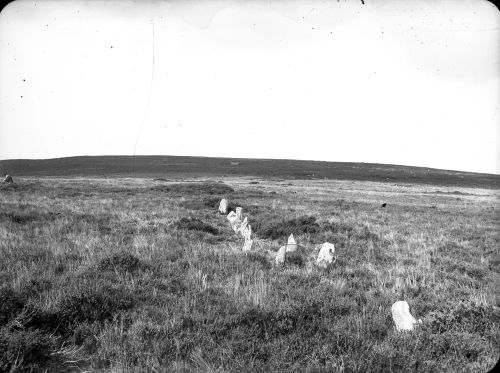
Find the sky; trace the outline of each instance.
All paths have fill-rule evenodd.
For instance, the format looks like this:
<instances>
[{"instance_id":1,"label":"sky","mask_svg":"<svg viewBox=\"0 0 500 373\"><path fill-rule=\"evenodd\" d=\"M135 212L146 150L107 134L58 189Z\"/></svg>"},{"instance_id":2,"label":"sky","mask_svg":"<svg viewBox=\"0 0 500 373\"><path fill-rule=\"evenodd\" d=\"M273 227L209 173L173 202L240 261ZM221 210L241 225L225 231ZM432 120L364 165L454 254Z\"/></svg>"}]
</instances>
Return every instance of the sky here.
<instances>
[{"instance_id":1,"label":"sky","mask_svg":"<svg viewBox=\"0 0 500 373\"><path fill-rule=\"evenodd\" d=\"M203 1L40 1L16 0L0 12L0 159L49 158L83 155L178 155L248 158L276 158L397 164L500 174L500 12L492 3L480 0L370 0L312 1L235 0Z\"/></svg>"}]
</instances>

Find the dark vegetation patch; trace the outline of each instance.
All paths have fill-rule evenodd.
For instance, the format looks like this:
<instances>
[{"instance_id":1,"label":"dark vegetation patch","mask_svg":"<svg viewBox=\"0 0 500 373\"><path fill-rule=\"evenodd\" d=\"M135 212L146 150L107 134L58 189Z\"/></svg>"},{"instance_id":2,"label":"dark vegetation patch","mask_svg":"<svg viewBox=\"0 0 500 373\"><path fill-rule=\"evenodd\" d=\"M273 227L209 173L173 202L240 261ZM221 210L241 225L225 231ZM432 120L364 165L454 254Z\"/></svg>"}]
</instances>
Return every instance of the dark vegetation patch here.
<instances>
[{"instance_id":1,"label":"dark vegetation patch","mask_svg":"<svg viewBox=\"0 0 500 373\"><path fill-rule=\"evenodd\" d=\"M25 210L21 208L20 211L12 212L6 212L4 211L0 212L0 220L6 220L18 224L27 224L33 222L46 222L53 221L61 215L59 213L49 212L42 212L34 210Z\"/></svg>"},{"instance_id":2,"label":"dark vegetation patch","mask_svg":"<svg viewBox=\"0 0 500 373\"><path fill-rule=\"evenodd\" d=\"M298 249L296 251L292 252L287 252L285 256L285 266L294 266L303 267L305 264L304 254Z\"/></svg>"},{"instance_id":3,"label":"dark vegetation patch","mask_svg":"<svg viewBox=\"0 0 500 373\"><path fill-rule=\"evenodd\" d=\"M500 311L497 307L480 305L475 305L468 302L461 301L453 304L447 304L443 305L437 310L429 312L426 316L424 325L433 333L441 333L449 331L472 333L477 333L487 338L494 338L494 330L499 325L500 319Z\"/></svg>"},{"instance_id":4,"label":"dark vegetation patch","mask_svg":"<svg viewBox=\"0 0 500 373\"><path fill-rule=\"evenodd\" d=\"M214 195L222 195L229 194L234 192L233 188L223 183L206 182L204 183L179 183L164 185L158 185L150 187L149 190L159 192L164 192L181 195L203 194Z\"/></svg>"},{"instance_id":5,"label":"dark vegetation patch","mask_svg":"<svg viewBox=\"0 0 500 373\"><path fill-rule=\"evenodd\" d=\"M432 192L429 193L438 194L445 194L462 195L474 195L474 194L458 191L444 191L436 190Z\"/></svg>"},{"instance_id":6,"label":"dark vegetation patch","mask_svg":"<svg viewBox=\"0 0 500 373\"><path fill-rule=\"evenodd\" d=\"M0 372L40 372L47 371L47 367L48 363L54 360L53 353L55 351L57 344L55 337L37 330L25 330L21 331L4 328L0 328Z\"/></svg>"},{"instance_id":7,"label":"dark vegetation patch","mask_svg":"<svg viewBox=\"0 0 500 373\"><path fill-rule=\"evenodd\" d=\"M134 306L134 300L130 293L122 289L118 289L105 286L96 291L89 289L68 296L62 299L57 313L58 317L64 326L70 327L75 324L83 322L103 322L110 319L120 311L129 309Z\"/></svg>"},{"instance_id":8,"label":"dark vegetation patch","mask_svg":"<svg viewBox=\"0 0 500 373\"><path fill-rule=\"evenodd\" d=\"M147 264L141 261L140 259L129 253L122 252L113 255L102 259L98 265L98 269L104 271L116 271L120 273L130 273L149 268Z\"/></svg>"},{"instance_id":9,"label":"dark vegetation patch","mask_svg":"<svg viewBox=\"0 0 500 373\"><path fill-rule=\"evenodd\" d=\"M181 206L187 209L196 210L200 210L207 209L217 211L221 200L221 198L217 197L208 196L204 196L200 198L186 200L181 202Z\"/></svg>"},{"instance_id":10,"label":"dark vegetation patch","mask_svg":"<svg viewBox=\"0 0 500 373\"><path fill-rule=\"evenodd\" d=\"M29 298L38 296L34 292L38 286L46 291L47 285L42 281L31 281L18 293L11 288L2 287L0 291L0 372L15 371L25 372L32 371L52 371L51 364L61 365L62 362L55 363L58 355L54 353L71 340L89 349L91 336L82 337L82 328L87 324L98 323L102 327L104 322L110 320L119 312L131 309L136 304L130 293L122 289L113 288L97 283L97 289L89 288L63 297L55 307L49 310L41 308Z\"/></svg>"},{"instance_id":11,"label":"dark vegetation patch","mask_svg":"<svg viewBox=\"0 0 500 373\"><path fill-rule=\"evenodd\" d=\"M279 239L285 239L292 233L296 235L303 234L314 234L320 232L320 226L316 221L316 217L312 216L301 216L297 218L290 219L286 219L282 217L274 216L261 216L260 220L256 220L252 225L252 229L260 238Z\"/></svg>"},{"instance_id":12,"label":"dark vegetation patch","mask_svg":"<svg viewBox=\"0 0 500 373\"><path fill-rule=\"evenodd\" d=\"M5 252L5 253L0 261L0 269L7 270L9 265L17 264L21 264L25 265L30 263L34 263L41 266L54 261L54 255L53 251L49 248L43 247L37 245L21 250L14 250ZM34 267L34 271L37 271L38 267Z\"/></svg>"},{"instance_id":13,"label":"dark vegetation patch","mask_svg":"<svg viewBox=\"0 0 500 373\"><path fill-rule=\"evenodd\" d=\"M261 252L251 251L247 253L246 254L246 258L249 262L258 264L262 269L267 270L271 269L272 265L265 254Z\"/></svg>"},{"instance_id":14,"label":"dark vegetation patch","mask_svg":"<svg viewBox=\"0 0 500 373\"><path fill-rule=\"evenodd\" d=\"M49 291L53 288L54 284L51 280L43 278L39 278L35 279L33 278L27 282L22 285L21 289L21 293L27 298L32 297L36 297L45 292Z\"/></svg>"},{"instance_id":15,"label":"dark vegetation patch","mask_svg":"<svg viewBox=\"0 0 500 373\"><path fill-rule=\"evenodd\" d=\"M8 183L0 182L0 191L4 191L17 190L19 189L19 187L17 183Z\"/></svg>"},{"instance_id":16,"label":"dark vegetation patch","mask_svg":"<svg viewBox=\"0 0 500 373\"><path fill-rule=\"evenodd\" d=\"M194 231L209 233L213 235L219 235L219 230L209 224L204 222L197 218L191 217L184 217L174 223L174 226L178 229Z\"/></svg>"},{"instance_id":17,"label":"dark vegetation patch","mask_svg":"<svg viewBox=\"0 0 500 373\"><path fill-rule=\"evenodd\" d=\"M79 324L84 323L92 323L96 322L101 324L112 319L119 312L131 309L135 304L135 300L130 292L122 288L112 287L98 280L96 288L88 288L69 294L62 298L56 306L50 310L45 310L35 307L28 310L31 316L25 326L28 327L41 330L47 333L54 334L66 339L73 335L74 328Z\"/></svg>"},{"instance_id":18,"label":"dark vegetation patch","mask_svg":"<svg viewBox=\"0 0 500 373\"><path fill-rule=\"evenodd\" d=\"M12 288L8 287L2 287L0 290L0 326L7 324L7 323L21 312L24 307L25 303L25 299L21 295L16 293Z\"/></svg>"},{"instance_id":19,"label":"dark vegetation patch","mask_svg":"<svg viewBox=\"0 0 500 373\"><path fill-rule=\"evenodd\" d=\"M89 214L85 213L83 214L76 214L68 216L69 220L69 224L65 225L65 230L70 231L74 231L81 232L82 229L89 228L103 235L107 235L111 234L115 231L118 226L118 222L115 217L110 214Z\"/></svg>"}]
</instances>

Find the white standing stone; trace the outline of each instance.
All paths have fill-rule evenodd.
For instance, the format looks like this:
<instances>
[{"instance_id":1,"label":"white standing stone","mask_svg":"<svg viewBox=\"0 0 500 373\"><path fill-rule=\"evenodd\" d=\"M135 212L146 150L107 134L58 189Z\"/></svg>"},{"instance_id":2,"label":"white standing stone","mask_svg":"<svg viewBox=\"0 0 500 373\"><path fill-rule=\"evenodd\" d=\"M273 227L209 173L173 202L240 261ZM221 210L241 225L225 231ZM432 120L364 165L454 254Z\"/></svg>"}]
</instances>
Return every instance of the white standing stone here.
<instances>
[{"instance_id":1,"label":"white standing stone","mask_svg":"<svg viewBox=\"0 0 500 373\"><path fill-rule=\"evenodd\" d=\"M393 304L391 308L393 320L395 324L397 331L409 331L413 330L414 326L418 321L410 314L409 309L409 304L405 301L398 301Z\"/></svg>"},{"instance_id":2,"label":"white standing stone","mask_svg":"<svg viewBox=\"0 0 500 373\"><path fill-rule=\"evenodd\" d=\"M316 262L317 265L321 267L325 268L334 261L334 256L335 248L333 244L326 242L321 245L321 246Z\"/></svg>"},{"instance_id":3,"label":"white standing stone","mask_svg":"<svg viewBox=\"0 0 500 373\"><path fill-rule=\"evenodd\" d=\"M241 223L239 227L239 231L242 236L243 236L243 233L246 228L248 224L248 220L246 216L245 218Z\"/></svg>"},{"instance_id":4,"label":"white standing stone","mask_svg":"<svg viewBox=\"0 0 500 373\"><path fill-rule=\"evenodd\" d=\"M227 216L227 218L229 221L232 228L235 232L238 232L241 222L241 221L233 210Z\"/></svg>"},{"instance_id":5,"label":"white standing stone","mask_svg":"<svg viewBox=\"0 0 500 373\"><path fill-rule=\"evenodd\" d=\"M293 252L297 250L297 245L293 235L294 234L290 234L290 235L287 242L286 249L287 252Z\"/></svg>"},{"instance_id":6,"label":"white standing stone","mask_svg":"<svg viewBox=\"0 0 500 373\"><path fill-rule=\"evenodd\" d=\"M250 240L251 238L251 225L249 224L247 224L244 229L240 228L240 232L244 239L246 240Z\"/></svg>"},{"instance_id":7,"label":"white standing stone","mask_svg":"<svg viewBox=\"0 0 500 373\"><path fill-rule=\"evenodd\" d=\"M281 246L279 250L276 255L275 262L277 266L279 266L284 265L285 261L286 250L287 246Z\"/></svg>"},{"instance_id":8,"label":"white standing stone","mask_svg":"<svg viewBox=\"0 0 500 373\"><path fill-rule=\"evenodd\" d=\"M250 251L252 247L253 243L253 240L249 239L244 241L243 251Z\"/></svg>"},{"instance_id":9,"label":"white standing stone","mask_svg":"<svg viewBox=\"0 0 500 373\"><path fill-rule=\"evenodd\" d=\"M222 199L220 202L219 207L219 212L222 214L227 214L228 202L226 199Z\"/></svg>"},{"instance_id":10,"label":"white standing stone","mask_svg":"<svg viewBox=\"0 0 500 373\"><path fill-rule=\"evenodd\" d=\"M243 218L242 211L242 207L236 207L236 214L241 221Z\"/></svg>"}]
</instances>

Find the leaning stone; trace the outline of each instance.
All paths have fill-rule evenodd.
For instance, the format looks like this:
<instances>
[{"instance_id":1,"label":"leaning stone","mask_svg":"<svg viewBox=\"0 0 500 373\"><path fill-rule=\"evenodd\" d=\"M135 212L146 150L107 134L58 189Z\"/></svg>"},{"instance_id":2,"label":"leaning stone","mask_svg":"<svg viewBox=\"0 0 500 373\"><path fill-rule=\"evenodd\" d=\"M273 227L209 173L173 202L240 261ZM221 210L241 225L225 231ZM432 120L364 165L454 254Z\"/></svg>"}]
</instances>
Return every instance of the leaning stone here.
<instances>
[{"instance_id":1,"label":"leaning stone","mask_svg":"<svg viewBox=\"0 0 500 373\"><path fill-rule=\"evenodd\" d=\"M397 331L409 331L413 330L415 324L422 321L418 321L409 313L409 304L405 301L398 301L393 304L391 308L393 320Z\"/></svg>"},{"instance_id":2,"label":"leaning stone","mask_svg":"<svg viewBox=\"0 0 500 373\"><path fill-rule=\"evenodd\" d=\"M335 248L333 244L326 242L321 245L321 246L316 262L317 265L321 267L325 268L329 265L334 261L334 256Z\"/></svg>"},{"instance_id":3,"label":"leaning stone","mask_svg":"<svg viewBox=\"0 0 500 373\"><path fill-rule=\"evenodd\" d=\"M293 252L297 250L297 245L295 240L293 234L291 234L288 239L288 241L286 247L286 251L289 252Z\"/></svg>"},{"instance_id":4,"label":"leaning stone","mask_svg":"<svg viewBox=\"0 0 500 373\"><path fill-rule=\"evenodd\" d=\"M285 245L286 246L281 246L276 255L275 261L277 266L279 266L284 265L285 261L286 250L287 246Z\"/></svg>"},{"instance_id":5,"label":"leaning stone","mask_svg":"<svg viewBox=\"0 0 500 373\"><path fill-rule=\"evenodd\" d=\"M243 219L242 212L242 207L236 207L236 214L241 221Z\"/></svg>"},{"instance_id":6,"label":"leaning stone","mask_svg":"<svg viewBox=\"0 0 500 373\"><path fill-rule=\"evenodd\" d=\"M5 175L4 182L5 183L13 183L13 178L9 175Z\"/></svg>"},{"instance_id":7,"label":"leaning stone","mask_svg":"<svg viewBox=\"0 0 500 373\"><path fill-rule=\"evenodd\" d=\"M228 202L226 199L222 199L220 202L219 207L219 212L222 214L227 214Z\"/></svg>"}]
</instances>

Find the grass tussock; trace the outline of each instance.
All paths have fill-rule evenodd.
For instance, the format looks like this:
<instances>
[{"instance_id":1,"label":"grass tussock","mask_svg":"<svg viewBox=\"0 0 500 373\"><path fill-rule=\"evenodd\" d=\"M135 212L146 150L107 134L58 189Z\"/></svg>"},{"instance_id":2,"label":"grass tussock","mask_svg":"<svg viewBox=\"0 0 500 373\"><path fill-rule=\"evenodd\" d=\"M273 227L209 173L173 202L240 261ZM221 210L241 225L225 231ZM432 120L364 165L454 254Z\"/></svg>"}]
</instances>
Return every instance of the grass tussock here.
<instances>
[{"instance_id":1,"label":"grass tussock","mask_svg":"<svg viewBox=\"0 0 500 373\"><path fill-rule=\"evenodd\" d=\"M98 265L98 270L103 271L117 271L121 273L131 273L140 270L147 269L149 266L145 263L135 256L129 253L118 253L111 256L105 258L100 261Z\"/></svg>"},{"instance_id":2,"label":"grass tussock","mask_svg":"<svg viewBox=\"0 0 500 373\"><path fill-rule=\"evenodd\" d=\"M214 235L219 235L219 230L211 225L200 220L200 219L192 217L183 217L174 223L174 225L177 229L193 231L200 232L208 233Z\"/></svg>"}]
</instances>

